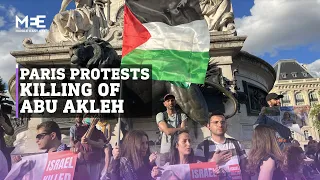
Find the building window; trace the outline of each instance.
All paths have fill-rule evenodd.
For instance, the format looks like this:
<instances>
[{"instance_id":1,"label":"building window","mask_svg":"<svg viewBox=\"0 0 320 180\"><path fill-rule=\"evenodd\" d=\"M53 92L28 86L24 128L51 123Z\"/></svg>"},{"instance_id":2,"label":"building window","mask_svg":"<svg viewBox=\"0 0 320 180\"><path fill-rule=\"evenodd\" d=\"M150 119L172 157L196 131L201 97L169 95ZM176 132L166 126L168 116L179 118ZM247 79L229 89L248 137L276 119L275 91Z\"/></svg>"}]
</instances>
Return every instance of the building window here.
<instances>
[{"instance_id":1,"label":"building window","mask_svg":"<svg viewBox=\"0 0 320 180\"><path fill-rule=\"evenodd\" d=\"M295 94L296 104L297 105L304 105L304 101L303 94L300 92L299 92Z\"/></svg>"},{"instance_id":2,"label":"building window","mask_svg":"<svg viewBox=\"0 0 320 180\"><path fill-rule=\"evenodd\" d=\"M308 77L308 73L306 72L302 72L302 74L304 77Z\"/></svg>"},{"instance_id":3,"label":"building window","mask_svg":"<svg viewBox=\"0 0 320 180\"><path fill-rule=\"evenodd\" d=\"M304 133L305 140L308 140L309 135L309 131L307 130L305 130Z\"/></svg>"},{"instance_id":4,"label":"building window","mask_svg":"<svg viewBox=\"0 0 320 180\"><path fill-rule=\"evenodd\" d=\"M288 94L286 93L281 94L283 95L282 101L282 105L285 106L290 106L291 102L290 104L290 98Z\"/></svg>"},{"instance_id":5,"label":"building window","mask_svg":"<svg viewBox=\"0 0 320 180\"><path fill-rule=\"evenodd\" d=\"M288 74L284 73L280 73L282 78L286 78L286 75Z\"/></svg>"},{"instance_id":6,"label":"building window","mask_svg":"<svg viewBox=\"0 0 320 180\"><path fill-rule=\"evenodd\" d=\"M291 73L293 77L297 77L297 73L295 72L293 72Z\"/></svg>"},{"instance_id":7,"label":"building window","mask_svg":"<svg viewBox=\"0 0 320 180\"><path fill-rule=\"evenodd\" d=\"M310 92L309 95L310 105L313 106L317 104L318 104L318 100L317 93L314 91Z\"/></svg>"}]
</instances>

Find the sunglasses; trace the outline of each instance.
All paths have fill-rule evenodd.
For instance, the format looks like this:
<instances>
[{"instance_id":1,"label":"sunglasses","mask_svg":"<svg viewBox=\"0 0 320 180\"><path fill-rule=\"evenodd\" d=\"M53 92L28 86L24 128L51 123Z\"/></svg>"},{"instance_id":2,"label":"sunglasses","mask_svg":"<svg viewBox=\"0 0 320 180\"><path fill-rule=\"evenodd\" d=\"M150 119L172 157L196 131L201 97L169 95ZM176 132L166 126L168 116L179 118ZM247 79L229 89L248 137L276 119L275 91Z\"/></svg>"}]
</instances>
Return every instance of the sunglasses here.
<instances>
[{"instance_id":1,"label":"sunglasses","mask_svg":"<svg viewBox=\"0 0 320 180\"><path fill-rule=\"evenodd\" d=\"M47 135L51 134L52 133L40 133L42 134L37 134L36 137L36 139L42 139Z\"/></svg>"}]
</instances>

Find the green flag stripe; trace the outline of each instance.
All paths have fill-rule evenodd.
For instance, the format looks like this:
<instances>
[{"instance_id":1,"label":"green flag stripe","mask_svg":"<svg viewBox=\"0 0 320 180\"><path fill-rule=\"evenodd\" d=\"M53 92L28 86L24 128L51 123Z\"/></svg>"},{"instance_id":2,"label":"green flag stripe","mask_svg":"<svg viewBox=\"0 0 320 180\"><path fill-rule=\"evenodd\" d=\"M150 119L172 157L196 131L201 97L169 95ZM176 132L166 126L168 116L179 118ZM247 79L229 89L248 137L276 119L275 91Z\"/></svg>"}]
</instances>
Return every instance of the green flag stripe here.
<instances>
[{"instance_id":1,"label":"green flag stripe","mask_svg":"<svg viewBox=\"0 0 320 180\"><path fill-rule=\"evenodd\" d=\"M182 82L188 82L198 84L202 84L204 83L209 57L209 52L195 52L172 50L147 50L135 49L122 58L122 65L152 65L152 79L157 80L175 81Z\"/></svg>"}]
</instances>

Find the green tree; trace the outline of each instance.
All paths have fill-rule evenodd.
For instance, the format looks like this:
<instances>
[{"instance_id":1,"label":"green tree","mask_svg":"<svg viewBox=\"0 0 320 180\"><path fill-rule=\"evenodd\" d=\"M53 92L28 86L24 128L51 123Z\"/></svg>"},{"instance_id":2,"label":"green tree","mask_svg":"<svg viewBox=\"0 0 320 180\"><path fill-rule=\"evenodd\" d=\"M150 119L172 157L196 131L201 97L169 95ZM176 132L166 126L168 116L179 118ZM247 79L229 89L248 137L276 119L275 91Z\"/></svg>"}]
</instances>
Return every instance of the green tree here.
<instances>
[{"instance_id":1,"label":"green tree","mask_svg":"<svg viewBox=\"0 0 320 180\"><path fill-rule=\"evenodd\" d=\"M319 103L315 105L311 108L310 116L313 118L313 123L315 127L319 130L320 130L320 105ZM318 93L320 96L320 91Z\"/></svg>"}]
</instances>

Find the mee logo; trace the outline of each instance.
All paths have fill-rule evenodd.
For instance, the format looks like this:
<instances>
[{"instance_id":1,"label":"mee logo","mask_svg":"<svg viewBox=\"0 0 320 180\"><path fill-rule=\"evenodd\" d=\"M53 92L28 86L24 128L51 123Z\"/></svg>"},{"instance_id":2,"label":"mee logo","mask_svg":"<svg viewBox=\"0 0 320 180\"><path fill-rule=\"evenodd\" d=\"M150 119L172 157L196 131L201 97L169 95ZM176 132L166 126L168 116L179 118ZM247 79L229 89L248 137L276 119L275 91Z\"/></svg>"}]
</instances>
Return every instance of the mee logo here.
<instances>
[{"instance_id":1,"label":"mee logo","mask_svg":"<svg viewBox=\"0 0 320 180\"><path fill-rule=\"evenodd\" d=\"M46 15L38 15L34 17L25 16L24 18L17 16L16 17L16 32L33 32L46 31L46 25L44 24L46 17Z\"/></svg>"}]
</instances>

